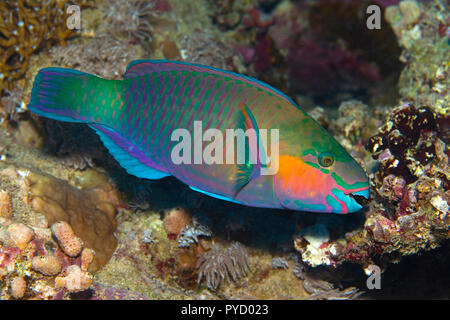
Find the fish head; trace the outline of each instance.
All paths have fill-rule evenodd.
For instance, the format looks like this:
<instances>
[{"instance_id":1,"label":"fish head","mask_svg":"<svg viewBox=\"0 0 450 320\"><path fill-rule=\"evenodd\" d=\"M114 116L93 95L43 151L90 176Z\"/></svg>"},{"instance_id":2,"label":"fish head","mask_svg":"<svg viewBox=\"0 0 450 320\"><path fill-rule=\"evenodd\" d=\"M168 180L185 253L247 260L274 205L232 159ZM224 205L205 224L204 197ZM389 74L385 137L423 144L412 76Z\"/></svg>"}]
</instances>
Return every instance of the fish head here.
<instances>
[{"instance_id":1,"label":"fish head","mask_svg":"<svg viewBox=\"0 0 450 320\"><path fill-rule=\"evenodd\" d=\"M282 207L294 210L304 211L337 213L342 214L354 212L362 209L363 198L369 199L369 181L365 172L355 159L324 129L317 124L316 133L310 130L307 136L302 136L294 141L286 142L278 158L278 171L274 176L274 192Z\"/></svg>"}]
</instances>

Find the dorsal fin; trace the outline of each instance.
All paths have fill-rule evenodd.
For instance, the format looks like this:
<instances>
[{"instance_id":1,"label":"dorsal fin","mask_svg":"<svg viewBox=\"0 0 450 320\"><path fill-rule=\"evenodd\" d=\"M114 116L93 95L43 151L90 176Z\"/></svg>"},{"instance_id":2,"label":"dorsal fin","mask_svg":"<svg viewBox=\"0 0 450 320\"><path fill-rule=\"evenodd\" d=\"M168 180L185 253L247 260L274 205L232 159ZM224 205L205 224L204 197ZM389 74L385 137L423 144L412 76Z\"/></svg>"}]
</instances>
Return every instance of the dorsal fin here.
<instances>
[{"instance_id":1,"label":"dorsal fin","mask_svg":"<svg viewBox=\"0 0 450 320\"><path fill-rule=\"evenodd\" d=\"M229 71L219 69L212 67L196 64L186 62L165 60L135 60L129 64L124 75L125 79L136 77L142 75L148 74L153 72L170 71L176 70L177 71L191 71L204 72L238 80L269 92L283 99L297 107L293 100L280 91L265 83L256 79Z\"/></svg>"}]
</instances>

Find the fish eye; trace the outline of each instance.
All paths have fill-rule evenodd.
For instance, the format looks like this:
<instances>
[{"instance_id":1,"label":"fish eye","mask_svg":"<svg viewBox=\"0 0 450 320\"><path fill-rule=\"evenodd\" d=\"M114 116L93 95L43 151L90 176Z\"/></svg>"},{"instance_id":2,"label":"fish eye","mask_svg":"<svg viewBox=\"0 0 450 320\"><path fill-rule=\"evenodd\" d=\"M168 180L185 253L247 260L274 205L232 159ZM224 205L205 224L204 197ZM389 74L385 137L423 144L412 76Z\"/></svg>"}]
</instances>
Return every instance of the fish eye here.
<instances>
[{"instance_id":1,"label":"fish eye","mask_svg":"<svg viewBox=\"0 0 450 320\"><path fill-rule=\"evenodd\" d=\"M320 155L319 153L318 160L319 164L324 167L330 167L334 162L334 156L330 153L321 153Z\"/></svg>"}]
</instances>

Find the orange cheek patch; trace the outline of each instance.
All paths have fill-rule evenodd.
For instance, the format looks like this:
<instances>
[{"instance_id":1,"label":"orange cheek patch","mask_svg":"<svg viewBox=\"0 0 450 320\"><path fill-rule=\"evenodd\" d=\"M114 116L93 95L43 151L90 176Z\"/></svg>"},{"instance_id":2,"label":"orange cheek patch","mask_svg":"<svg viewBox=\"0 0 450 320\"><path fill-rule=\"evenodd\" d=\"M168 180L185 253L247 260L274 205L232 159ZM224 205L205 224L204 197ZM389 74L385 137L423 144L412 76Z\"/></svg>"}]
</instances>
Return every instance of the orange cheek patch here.
<instances>
[{"instance_id":1,"label":"orange cheek patch","mask_svg":"<svg viewBox=\"0 0 450 320\"><path fill-rule=\"evenodd\" d=\"M279 156L279 170L275 178L276 183L285 194L288 194L296 197L305 198L316 196L327 192L326 188L328 176L323 173L319 170L305 163L299 158L291 156Z\"/></svg>"}]
</instances>

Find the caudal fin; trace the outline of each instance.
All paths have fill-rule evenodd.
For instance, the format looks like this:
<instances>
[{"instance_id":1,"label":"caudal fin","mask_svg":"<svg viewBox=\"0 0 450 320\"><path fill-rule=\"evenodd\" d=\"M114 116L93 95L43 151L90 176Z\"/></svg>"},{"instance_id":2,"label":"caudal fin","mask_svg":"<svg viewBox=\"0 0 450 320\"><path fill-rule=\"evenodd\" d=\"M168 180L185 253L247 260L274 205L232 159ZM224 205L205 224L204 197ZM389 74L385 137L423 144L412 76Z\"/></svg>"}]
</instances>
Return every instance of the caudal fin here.
<instances>
[{"instance_id":1,"label":"caudal fin","mask_svg":"<svg viewBox=\"0 0 450 320\"><path fill-rule=\"evenodd\" d=\"M30 102L27 107L30 111L44 117L67 122L88 122L90 116L88 99L94 93L99 81L103 80L93 75L71 69L59 68L45 68L40 70L35 79L32 90Z\"/></svg>"}]
</instances>

